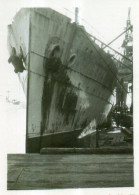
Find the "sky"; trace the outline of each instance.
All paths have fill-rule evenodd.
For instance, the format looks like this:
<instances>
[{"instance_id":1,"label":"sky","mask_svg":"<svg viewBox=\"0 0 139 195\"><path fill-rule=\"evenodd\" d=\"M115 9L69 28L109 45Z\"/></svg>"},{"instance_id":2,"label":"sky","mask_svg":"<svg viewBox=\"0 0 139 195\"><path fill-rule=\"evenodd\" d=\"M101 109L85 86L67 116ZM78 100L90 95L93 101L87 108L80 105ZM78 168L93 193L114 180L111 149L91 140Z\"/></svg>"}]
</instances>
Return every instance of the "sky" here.
<instances>
[{"instance_id":1,"label":"sky","mask_svg":"<svg viewBox=\"0 0 139 195\"><path fill-rule=\"evenodd\" d=\"M94 35L106 43L108 43L112 40L122 32L123 32L125 27L128 13L128 7L131 7L131 21L133 25L134 29L134 93L134 101L136 105L134 111L136 113L138 113L139 101L139 81L138 60L138 56L139 40L138 36L139 32L138 24L139 12L139 0L0 0L0 96L6 97L7 91L10 91L12 98L21 99L24 103L25 99L25 96L22 90L17 76L14 72L14 70L11 64L8 64L8 60L9 56L7 46L7 25L11 23L14 16L22 7L50 7L64 14L65 15L70 16L73 21L74 15L74 10L75 6L79 6L79 24L84 25L88 32ZM16 122L16 118L13 117L9 120L7 116L9 115L3 116L3 112L8 112L5 110L3 102L0 102L0 115L2 122L3 127L5 127L5 122L6 121L7 128L11 125L12 128L8 130L9 135L14 134L14 136L22 142L20 146L15 144L11 139L9 143L9 152L14 151L10 149L13 146L18 152L23 151L20 147L24 144L23 140L23 135L16 131L14 132L12 121ZM16 111L14 108L13 112L19 120L17 124L18 129L22 119L22 115L25 115L25 112L20 110ZM137 139L139 140L139 131L136 131L135 134L135 144L134 142L135 152L139 151L139 147ZM123 37L110 46L118 50L122 43ZM139 129L138 119L138 115L135 113L134 121L135 129ZM135 171L139 173L139 169L136 168ZM6 140L6 137L2 142L3 144ZM4 161L4 166L6 166L6 161ZM9 113L11 108L8 108ZM5 131L4 128L0 130ZM3 117L6 117L4 121ZM5 135L8 133L6 131ZM1 143L1 137L0 140ZM137 158L136 161L137 164Z\"/></svg>"}]
</instances>

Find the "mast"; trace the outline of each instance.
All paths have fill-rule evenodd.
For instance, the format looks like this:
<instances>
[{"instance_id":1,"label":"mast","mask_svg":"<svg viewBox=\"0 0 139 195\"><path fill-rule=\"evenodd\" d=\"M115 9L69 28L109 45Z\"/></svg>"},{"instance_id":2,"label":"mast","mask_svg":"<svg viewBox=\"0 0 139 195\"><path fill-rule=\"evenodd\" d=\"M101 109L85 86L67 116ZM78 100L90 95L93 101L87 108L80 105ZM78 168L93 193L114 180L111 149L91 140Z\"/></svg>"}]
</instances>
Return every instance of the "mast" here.
<instances>
[{"instance_id":1,"label":"mast","mask_svg":"<svg viewBox=\"0 0 139 195\"><path fill-rule=\"evenodd\" d=\"M130 84L132 87L133 80L132 76L133 74L132 69L133 71L133 64L130 62L133 61L133 42L132 27L130 17L130 13L131 9L129 7L128 12L128 17L126 23L125 32L126 30L125 37L121 46L123 51L123 55L127 57L126 58L122 58L121 61L123 64L127 65L126 66L123 66L121 63L120 66L118 68L118 76L121 81L121 83L129 94L129 90L128 89ZM127 97L127 93L121 89L120 90L120 86L117 86L117 98L116 104L120 107L127 107L126 103ZM132 91L130 91L131 95L131 111L132 109L133 102L132 97ZM125 67L129 67L128 69ZM128 59L130 60L127 60Z\"/></svg>"},{"instance_id":2,"label":"mast","mask_svg":"<svg viewBox=\"0 0 139 195\"><path fill-rule=\"evenodd\" d=\"M77 7L75 7L75 23L79 24L78 23L78 18L79 8Z\"/></svg>"},{"instance_id":3,"label":"mast","mask_svg":"<svg viewBox=\"0 0 139 195\"><path fill-rule=\"evenodd\" d=\"M76 24L79 24L79 0L74 0L75 13L74 13L75 15L74 18L75 16L74 20Z\"/></svg>"}]
</instances>

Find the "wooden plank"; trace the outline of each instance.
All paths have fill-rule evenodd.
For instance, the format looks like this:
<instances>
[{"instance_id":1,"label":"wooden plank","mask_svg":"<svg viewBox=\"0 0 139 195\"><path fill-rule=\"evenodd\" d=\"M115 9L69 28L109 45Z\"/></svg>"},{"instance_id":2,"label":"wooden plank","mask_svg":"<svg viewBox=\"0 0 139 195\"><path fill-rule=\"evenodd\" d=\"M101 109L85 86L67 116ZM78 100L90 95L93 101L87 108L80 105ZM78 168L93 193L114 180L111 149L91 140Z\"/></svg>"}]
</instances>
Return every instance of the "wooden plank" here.
<instances>
[{"instance_id":1,"label":"wooden plank","mask_svg":"<svg viewBox=\"0 0 139 195\"><path fill-rule=\"evenodd\" d=\"M21 173L23 168L13 167L15 168L8 169L8 182L13 183L17 181L19 176L20 176Z\"/></svg>"},{"instance_id":2,"label":"wooden plank","mask_svg":"<svg viewBox=\"0 0 139 195\"><path fill-rule=\"evenodd\" d=\"M15 189L45 189L68 188L76 188L81 187L79 188L101 187L128 187L134 185L133 172L133 155L35 155L26 155L8 155L8 183L7 187L12 190Z\"/></svg>"},{"instance_id":3,"label":"wooden plank","mask_svg":"<svg viewBox=\"0 0 139 195\"><path fill-rule=\"evenodd\" d=\"M40 151L41 154L115 154L113 153L118 154L122 153L124 154L128 154L133 153L133 149L131 147L129 148L125 147L119 148L121 147L116 148L112 147L104 147L102 148L42 148ZM114 136L112 143L112 145L117 144L118 147L119 143L124 144L123 140L121 139L124 139L123 135L116 135L118 136Z\"/></svg>"},{"instance_id":4,"label":"wooden plank","mask_svg":"<svg viewBox=\"0 0 139 195\"><path fill-rule=\"evenodd\" d=\"M41 187L48 189L49 188L69 188L69 187L73 188L80 187L80 188L87 187L104 187L102 186L108 187L112 186L115 187L119 186L124 187L128 185L129 186L133 186L133 178L130 174L124 174L122 175L118 174L115 176L116 175L106 174L91 174L91 176L87 174L72 174L68 175L70 174L47 175L47 177L46 178L46 174L44 178L42 177L36 180L32 180L37 177L38 177L38 174L34 176L34 173L30 173L28 171L28 175L27 176L25 171L24 174L26 175L22 175L22 176L19 181L15 183L15 188L16 190L18 186L23 186L22 190L23 189L26 189L26 187L33 187L36 189L41 189ZM29 173L30 175L30 179L27 177L29 177Z\"/></svg>"},{"instance_id":5,"label":"wooden plank","mask_svg":"<svg viewBox=\"0 0 139 195\"><path fill-rule=\"evenodd\" d=\"M76 166L80 166L82 167L80 168L85 167L85 169L87 164L88 168L93 164L91 163L55 163L57 164L53 163L49 162L51 163L39 162L41 163L37 162L38 163L34 162L33 163L29 163L31 164L27 163L20 164L10 165L7 167L10 169L19 168L24 167L22 168L31 167L41 167L39 168L45 167L49 167L49 169L52 167L54 167L62 165L63 167L66 166L68 167L73 165L74 164L75 168ZM128 162L123 163L125 162L119 163L115 163L115 162L111 164L112 163L106 163L108 162L104 163L93 163L94 166L98 166L99 168L103 166L103 170L105 166L106 168L110 166L110 167L115 168L119 167L117 168L121 169L120 168L124 170L124 169L128 169L133 168L133 164L129 162L127 163Z\"/></svg>"},{"instance_id":6,"label":"wooden plank","mask_svg":"<svg viewBox=\"0 0 139 195\"><path fill-rule=\"evenodd\" d=\"M72 155L68 154L67 156L67 154L61 155L63 154L53 155L48 155L32 154L8 154L8 160L12 160L13 159L18 160L16 159L22 160L26 159L28 160L43 159L47 159L51 160L56 159L65 159L69 158L74 159L75 157L77 161L78 160L77 156L78 156L77 154L73 155L72 153ZM118 159L118 158L122 159L123 157L123 159L128 158L133 159L133 155L129 154L112 154L108 155L110 154L104 155L106 154L96 155L95 154L91 155L90 154L84 155L84 154L79 156L83 157L82 158L86 159L86 156L87 156L87 160L88 158L99 159L107 159L107 158L109 159L114 158Z\"/></svg>"},{"instance_id":7,"label":"wooden plank","mask_svg":"<svg viewBox=\"0 0 139 195\"><path fill-rule=\"evenodd\" d=\"M130 170L132 173L133 168L134 167L130 164L125 163L121 165L122 164L115 164L117 163L111 164L106 164L102 163L102 165L100 164L87 164L87 168L86 169L86 164L79 164L75 163L71 164L72 163L60 164L62 163L56 164L58 163L53 164L49 163L51 164L46 163L48 164L43 164L41 167L38 163L36 166L36 164L32 166L28 166L24 167L24 171L28 170L29 173L31 170L31 169L38 172L48 174L53 174L58 173L56 174L63 173L84 173L84 172L89 174L89 173L93 172L94 173L123 173L121 172L128 173ZM8 167L11 169L16 169L16 167Z\"/></svg>"},{"instance_id":8,"label":"wooden plank","mask_svg":"<svg viewBox=\"0 0 139 195\"><path fill-rule=\"evenodd\" d=\"M107 182L103 181L100 182L96 181L92 182L88 181L88 183L84 184L86 183L79 183L79 184L75 186L72 182L68 182L68 185L65 185L65 183L57 184L58 185L54 184L53 186L49 184L46 185L46 183L40 183L39 187L36 183L29 182L31 183L18 184L18 183L15 185L8 184L8 189L11 190L35 190L42 189L40 190L45 189L61 189L65 188L63 189L70 188L90 188L107 187L133 187L133 181L122 181L118 183L115 183L114 185L113 181L110 181L109 184Z\"/></svg>"},{"instance_id":9,"label":"wooden plank","mask_svg":"<svg viewBox=\"0 0 139 195\"><path fill-rule=\"evenodd\" d=\"M104 162L102 163L108 162L106 163L111 163L118 162L116 163L129 162L133 162L133 156L131 155L32 155L32 157L31 158L27 156L23 156L23 155L19 157L17 156L11 157L13 156L9 155L8 156L9 165L11 163L13 164L22 163L20 164L27 163L31 164L30 163L34 162L43 163L41 162L50 163L50 162L54 163L58 162L63 163L75 163L73 162L80 163L78 162L83 163L100 163Z\"/></svg>"}]
</instances>

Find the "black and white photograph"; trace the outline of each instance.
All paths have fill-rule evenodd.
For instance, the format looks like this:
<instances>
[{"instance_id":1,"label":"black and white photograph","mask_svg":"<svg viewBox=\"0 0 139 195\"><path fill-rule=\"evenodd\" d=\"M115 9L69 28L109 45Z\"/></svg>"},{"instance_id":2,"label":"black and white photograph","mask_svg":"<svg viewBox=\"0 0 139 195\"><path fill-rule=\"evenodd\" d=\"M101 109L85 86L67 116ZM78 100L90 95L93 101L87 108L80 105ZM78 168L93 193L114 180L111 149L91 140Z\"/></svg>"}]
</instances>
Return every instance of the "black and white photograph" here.
<instances>
[{"instance_id":1,"label":"black and white photograph","mask_svg":"<svg viewBox=\"0 0 139 195\"><path fill-rule=\"evenodd\" d=\"M139 4L138 0L69 0L34 0L30 1L22 0L5 1L0 0L0 16L1 20L0 33L0 59L1 63L0 82L0 107L1 121L0 125L1 133L0 143L2 160L0 165L2 193L6 194L15 192L15 195L27 191L37 193L55 192L59 190L68 194L117 194L126 195L139 193L138 180L139 170L137 166L138 160L138 142L139 138L137 112L139 88L137 83L139 79L137 60L138 55L136 47L139 40L136 34L138 28L137 21Z\"/></svg>"}]
</instances>

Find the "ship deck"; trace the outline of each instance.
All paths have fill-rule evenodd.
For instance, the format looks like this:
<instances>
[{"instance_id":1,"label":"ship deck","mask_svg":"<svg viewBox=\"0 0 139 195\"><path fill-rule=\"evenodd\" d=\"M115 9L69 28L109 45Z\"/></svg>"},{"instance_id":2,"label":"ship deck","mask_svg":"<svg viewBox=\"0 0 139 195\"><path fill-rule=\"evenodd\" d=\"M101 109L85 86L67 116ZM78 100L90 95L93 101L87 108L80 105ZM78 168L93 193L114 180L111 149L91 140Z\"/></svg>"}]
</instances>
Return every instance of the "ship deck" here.
<instances>
[{"instance_id":1,"label":"ship deck","mask_svg":"<svg viewBox=\"0 0 139 195\"><path fill-rule=\"evenodd\" d=\"M10 190L22 190L45 189L52 189L75 188L84 188L107 187L131 187L134 185L133 174L133 154L49 154L45 155L37 154L8 154L8 166L7 189Z\"/></svg>"}]
</instances>

